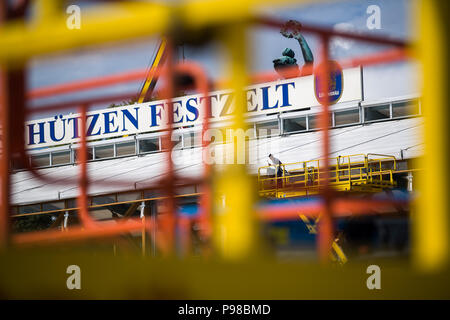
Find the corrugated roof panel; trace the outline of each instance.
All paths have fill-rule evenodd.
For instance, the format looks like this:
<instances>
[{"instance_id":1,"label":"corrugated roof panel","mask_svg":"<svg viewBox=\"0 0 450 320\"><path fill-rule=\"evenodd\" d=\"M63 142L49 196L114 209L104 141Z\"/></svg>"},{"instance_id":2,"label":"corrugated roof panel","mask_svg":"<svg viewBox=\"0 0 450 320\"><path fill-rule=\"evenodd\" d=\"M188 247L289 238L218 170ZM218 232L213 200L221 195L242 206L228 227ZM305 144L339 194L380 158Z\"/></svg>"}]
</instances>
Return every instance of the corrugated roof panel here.
<instances>
[{"instance_id":1,"label":"corrugated roof panel","mask_svg":"<svg viewBox=\"0 0 450 320\"><path fill-rule=\"evenodd\" d=\"M423 148L420 134L423 120L418 118L382 122L332 129L330 133L331 141L331 157L363 153L373 153L394 155L400 160L402 152L404 158L416 157L422 154ZM147 155L90 162L88 167L91 184L89 190L89 194L98 194L122 191L149 186L165 174L166 167L166 153L156 153ZM268 154L272 153L284 163L304 161L316 159L321 157L321 132L317 131L286 136L252 140L249 145L251 164L250 171L256 174L258 167L267 165ZM12 204L22 204L57 200L76 197L78 193L77 186L64 184L65 179L78 177L79 167L72 165L41 169L42 174L57 179L60 183L45 183L25 171L14 173L12 177ZM173 155L176 173L184 177L198 177L203 173L202 152L200 148L176 150ZM216 155L226 147L223 145L215 145L215 151ZM130 182L125 185L115 185L114 181ZM101 180L102 184L94 183Z\"/></svg>"}]
</instances>

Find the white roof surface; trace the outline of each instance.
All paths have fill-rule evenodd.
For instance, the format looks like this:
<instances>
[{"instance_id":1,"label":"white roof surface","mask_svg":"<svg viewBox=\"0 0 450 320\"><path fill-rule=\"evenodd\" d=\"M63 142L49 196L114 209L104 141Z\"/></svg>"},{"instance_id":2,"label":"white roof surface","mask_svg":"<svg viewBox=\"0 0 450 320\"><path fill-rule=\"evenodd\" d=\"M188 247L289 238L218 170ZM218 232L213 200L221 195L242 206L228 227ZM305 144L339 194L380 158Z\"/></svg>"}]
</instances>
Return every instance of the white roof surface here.
<instances>
[{"instance_id":1,"label":"white roof surface","mask_svg":"<svg viewBox=\"0 0 450 320\"><path fill-rule=\"evenodd\" d=\"M331 143L331 157L365 153L374 153L392 155L401 160L401 150L403 150L403 159L414 158L422 154L423 146L421 135L423 118L412 118L400 120L381 122L333 129L330 131ZM90 162L88 166L90 183L89 192L92 195L139 189L150 184L164 174L166 153L155 153L142 156L134 156L122 158ZM63 166L41 169L41 173L53 179L57 179L59 183L48 183L40 180L27 171L23 171L12 174L12 203L15 205L67 199L76 197L78 193L78 186L64 182L69 178L77 179L80 166L72 165ZM316 159L321 157L321 132L317 131L255 140L250 141L250 172L256 173L258 167L267 165L268 154L272 153L284 163L304 161ZM200 148L176 150L173 157L177 173L184 177L198 177L202 171L202 153ZM223 145L219 145L215 151L216 158ZM113 181L122 181L121 185L117 185ZM98 184L99 180L106 183Z\"/></svg>"}]
</instances>

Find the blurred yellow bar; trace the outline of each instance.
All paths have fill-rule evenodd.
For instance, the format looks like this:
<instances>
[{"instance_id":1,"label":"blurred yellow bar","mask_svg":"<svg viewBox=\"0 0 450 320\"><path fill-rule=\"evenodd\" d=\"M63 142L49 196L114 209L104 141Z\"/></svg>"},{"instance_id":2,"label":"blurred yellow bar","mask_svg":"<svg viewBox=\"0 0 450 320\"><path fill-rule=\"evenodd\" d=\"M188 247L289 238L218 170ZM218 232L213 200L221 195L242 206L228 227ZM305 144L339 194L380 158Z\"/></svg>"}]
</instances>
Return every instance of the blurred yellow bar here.
<instances>
[{"instance_id":1,"label":"blurred yellow bar","mask_svg":"<svg viewBox=\"0 0 450 320\"><path fill-rule=\"evenodd\" d=\"M235 94L235 104L236 108L232 127L227 129L226 159L227 163L223 171L217 174L215 181L215 188L224 198L224 211L216 215L215 224L215 244L222 257L228 260L240 260L254 256L258 253L257 248L256 218L253 206L256 188L253 184L246 169L245 161L248 150L245 137L246 124L244 120L244 114L246 110L246 102L243 89L247 84L246 64L247 66L246 47L247 41L245 37L246 26L242 24L237 24L228 27L227 31L223 36L228 55L228 68L232 81Z\"/></svg>"},{"instance_id":2,"label":"blurred yellow bar","mask_svg":"<svg viewBox=\"0 0 450 320\"><path fill-rule=\"evenodd\" d=\"M139 2L111 3L93 6L88 9L83 9L81 13L81 28L72 30L66 27L66 21L69 16L63 13L56 16L55 9L57 4L53 1L40 0L38 4L43 10L36 21L26 24L22 22L14 22L0 28L0 64L5 63L22 62L34 56L52 53L79 47L99 44L148 36L158 36L169 33L171 27L183 25L190 28L195 29L227 23L231 24L248 19L262 6L271 4L276 5L292 3L307 2L287 0L278 1L272 0L254 1L244 0L240 1L235 0L194 1L173 5Z\"/></svg>"},{"instance_id":3,"label":"blurred yellow bar","mask_svg":"<svg viewBox=\"0 0 450 320\"><path fill-rule=\"evenodd\" d=\"M44 24L58 15L58 11L61 12L62 4L62 2L58 0L36 0L36 8L38 12L38 14L37 21L38 19L38 24Z\"/></svg>"},{"instance_id":4,"label":"blurred yellow bar","mask_svg":"<svg viewBox=\"0 0 450 320\"><path fill-rule=\"evenodd\" d=\"M418 177L418 199L412 215L414 259L416 266L423 271L437 271L444 267L448 260L449 240L448 227L449 223L448 218L449 209L448 204L448 171L449 165L448 158L448 98L446 98L446 87L448 83L448 71L445 67L446 63L445 50L448 45L448 38L444 33L442 12L445 1L427 0L422 2L418 11L420 22L419 42L417 46L417 54L422 64L423 80L423 88L422 107L425 123L423 135L425 144L425 151L418 167L425 168L424 173Z\"/></svg>"},{"instance_id":5,"label":"blurred yellow bar","mask_svg":"<svg viewBox=\"0 0 450 320\"><path fill-rule=\"evenodd\" d=\"M167 30L169 23L170 10L167 6L141 3L134 3L130 4L124 4L104 5L97 9L90 9L81 12L81 29L69 29L66 25L67 15L61 15L46 19L45 23L26 24L22 22L11 23L0 29L0 63L10 63L24 61L34 56L90 45L135 38L142 36L159 34Z\"/></svg>"}]
</instances>

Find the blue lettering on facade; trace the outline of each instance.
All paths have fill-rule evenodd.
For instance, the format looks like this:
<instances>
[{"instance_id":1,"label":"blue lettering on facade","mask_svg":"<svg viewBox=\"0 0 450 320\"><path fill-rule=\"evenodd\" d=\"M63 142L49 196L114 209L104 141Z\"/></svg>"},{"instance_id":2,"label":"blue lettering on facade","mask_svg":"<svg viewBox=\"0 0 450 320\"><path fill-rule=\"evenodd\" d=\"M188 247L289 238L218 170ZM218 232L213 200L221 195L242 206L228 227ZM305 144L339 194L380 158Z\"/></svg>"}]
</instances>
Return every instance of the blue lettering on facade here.
<instances>
[{"instance_id":1,"label":"blue lettering on facade","mask_svg":"<svg viewBox=\"0 0 450 320\"><path fill-rule=\"evenodd\" d=\"M208 110L209 114L209 118L214 118L213 114L212 113L212 105L213 97L217 102L218 100L218 96L216 95L210 95L206 97L200 97L199 102L200 100L200 104L202 104L203 100L208 100L210 106L210 110Z\"/></svg>"},{"instance_id":2,"label":"blue lettering on facade","mask_svg":"<svg viewBox=\"0 0 450 320\"><path fill-rule=\"evenodd\" d=\"M221 111L220 116L226 116L231 114L231 108L234 96L234 93L224 93L219 96L219 97L221 101L224 96L225 98L225 100L223 108Z\"/></svg>"},{"instance_id":3,"label":"blue lettering on facade","mask_svg":"<svg viewBox=\"0 0 450 320\"><path fill-rule=\"evenodd\" d=\"M251 90L247 90L247 96L249 92L250 93L250 97L247 98L247 107L249 107L253 106L253 109L247 111L249 112L253 112L257 111L258 107L258 102L257 104L254 100L254 97L256 97L256 89L249 89Z\"/></svg>"},{"instance_id":4,"label":"blue lettering on facade","mask_svg":"<svg viewBox=\"0 0 450 320\"><path fill-rule=\"evenodd\" d=\"M276 85L275 90L278 90L279 87L282 87L282 105L279 107L283 107L290 106L292 105L289 103L289 85L293 85L292 86L295 90L295 84L294 82L290 82L288 83L287 83Z\"/></svg>"},{"instance_id":5,"label":"blue lettering on facade","mask_svg":"<svg viewBox=\"0 0 450 320\"><path fill-rule=\"evenodd\" d=\"M115 109L102 109L87 115L87 136L96 139L108 136L119 136L135 132L155 132L166 126L167 122L171 121L176 127L192 125L203 118L215 118L219 121L233 115L235 108L235 93L230 90L222 90L210 93L206 96L200 94L181 97L174 101L171 114L166 114L169 106L167 101L158 101L142 104L136 104ZM295 110L304 106L315 96L318 102L332 104L339 102L342 96L344 88L344 77L343 70L337 62L329 61L327 80L328 88L319 88L321 84L321 74L314 74L313 78L279 80L275 82L253 85L240 91L241 97L246 105L246 116L254 116ZM50 118L31 121L25 124L25 133L30 148L76 142L80 137L80 114L64 116L60 115ZM345 101L360 99L358 94L352 91L345 97ZM351 72L351 79L359 75L355 72ZM308 92L313 85L315 92ZM206 104L210 106L209 110L206 109Z\"/></svg>"},{"instance_id":6,"label":"blue lettering on facade","mask_svg":"<svg viewBox=\"0 0 450 320\"><path fill-rule=\"evenodd\" d=\"M158 119L158 118L161 119L161 109L162 109L164 105L163 103L159 103L159 104L150 105L151 113L151 122L150 127L152 127L159 126ZM158 113L157 111L157 107L159 107L161 108Z\"/></svg>"},{"instance_id":7,"label":"blue lettering on facade","mask_svg":"<svg viewBox=\"0 0 450 320\"><path fill-rule=\"evenodd\" d=\"M122 110L123 116L123 127L122 131L126 131L128 130L126 127L125 123L125 119L128 119L138 131L138 113L139 107L136 107L134 108L135 112L135 117L132 116L129 110L125 109Z\"/></svg>"},{"instance_id":8,"label":"blue lettering on facade","mask_svg":"<svg viewBox=\"0 0 450 320\"><path fill-rule=\"evenodd\" d=\"M29 134L29 141L28 145L32 145L36 144L34 138L37 134L39 137L39 144L45 143L44 127L45 123L46 122L39 122L41 123L37 123L39 130L38 132L35 132L34 129L35 124L30 124L26 126L28 126Z\"/></svg>"},{"instance_id":9,"label":"blue lettering on facade","mask_svg":"<svg viewBox=\"0 0 450 320\"><path fill-rule=\"evenodd\" d=\"M56 138L55 127L55 123L57 122L58 118L58 116L55 116L53 121L49 121L50 137L51 140L57 142L58 142L64 139L65 135L65 123L66 119L65 118L64 120L62 115L59 115L61 122L63 134L62 135L60 139Z\"/></svg>"},{"instance_id":10,"label":"blue lettering on facade","mask_svg":"<svg viewBox=\"0 0 450 320\"><path fill-rule=\"evenodd\" d=\"M271 106L269 106L269 93L268 93L270 86L266 86L261 88L262 92L262 104L263 102L262 110L267 110L274 109L278 108L278 100L275 105Z\"/></svg>"},{"instance_id":11,"label":"blue lettering on facade","mask_svg":"<svg viewBox=\"0 0 450 320\"><path fill-rule=\"evenodd\" d=\"M175 124L183 122L183 120L184 116L182 114L181 118L179 114L180 106L182 106L182 102L180 101L173 101L173 112L174 116L173 119L173 123ZM175 121L175 115L180 118L179 120Z\"/></svg>"},{"instance_id":12,"label":"blue lettering on facade","mask_svg":"<svg viewBox=\"0 0 450 320\"><path fill-rule=\"evenodd\" d=\"M70 121L73 121L73 134L72 139L73 139L79 138L78 125L78 120L81 118L76 117L74 118L67 119L67 122L69 125Z\"/></svg>"},{"instance_id":13,"label":"blue lettering on facade","mask_svg":"<svg viewBox=\"0 0 450 320\"><path fill-rule=\"evenodd\" d=\"M92 118L92 120L88 128L87 132L87 136L95 136L100 134L101 133L101 129L100 127L96 133L92 133L95 126L99 117L99 114L94 114L92 115L88 115L87 118L88 120L91 116Z\"/></svg>"},{"instance_id":14,"label":"blue lettering on facade","mask_svg":"<svg viewBox=\"0 0 450 320\"><path fill-rule=\"evenodd\" d=\"M104 118L104 123L105 127L104 130L104 134L113 133L119 132L117 131L119 130L118 125L115 129L111 129L111 126L115 126L114 122L114 118L110 118L110 115L113 114L117 116L117 111L113 111L109 112L106 112L103 114Z\"/></svg>"},{"instance_id":15,"label":"blue lettering on facade","mask_svg":"<svg viewBox=\"0 0 450 320\"><path fill-rule=\"evenodd\" d=\"M194 118L192 119L189 118L188 114L186 114L186 121L189 122L193 122L197 120L199 115L199 112L198 107L193 105L192 102L196 102L194 103L197 104L197 98L189 98L186 103L186 107L187 111L194 115Z\"/></svg>"}]
</instances>

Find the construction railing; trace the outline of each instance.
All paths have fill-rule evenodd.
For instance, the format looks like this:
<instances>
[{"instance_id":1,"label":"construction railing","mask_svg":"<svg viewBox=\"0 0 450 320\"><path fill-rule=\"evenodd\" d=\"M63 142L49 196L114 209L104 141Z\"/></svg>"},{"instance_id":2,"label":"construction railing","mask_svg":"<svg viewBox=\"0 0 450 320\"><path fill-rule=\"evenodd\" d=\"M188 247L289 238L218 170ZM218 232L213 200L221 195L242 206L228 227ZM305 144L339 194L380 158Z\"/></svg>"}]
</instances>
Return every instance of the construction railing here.
<instances>
[{"instance_id":1,"label":"construction railing","mask_svg":"<svg viewBox=\"0 0 450 320\"><path fill-rule=\"evenodd\" d=\"M328 182L336 189L346 191L351 191L351 187L363 184L370 185L371 189L369 188L364 191L379 191L380 186L387 188L396 186L392 175L396 169L396 159L392 156L385 156L378 158L370 158L371 154L366 155L362 154L330 158ZM292 196L299 195L306 195L319 192L317 191L326 184L324 172L326 169L323 159L259 167L258 174L259 191L261 196L266 196L285 197L288 189Z\"/></svg>"},{"instance_id":2,"label":"construction railing","mask_svg":"<svg viewBox=\"0 0 450 320\"><path fill-rule=\"evenodd\" d=\"M198 90L205 98L208 94L208 82L201 68L191 63L175 66L170 57L174 39L181 40L188 34L195 36L184 39L188 42L205 31L223 44L228 55L229 84L238 94L251 81L278 79L278 75L271 71L248 78L246 67L248 42L245 33L246 28L254 23L279 29L284 22L259 17L253 7L267 4L280 5L280 1L233 1L229 0L185 2L168 6L140 2L103 4L96 9L97 15L87 15L80 30L73 32L66 27L66 17L55 0L34 1L40 5L39 16L35 17L32 27L23 21L28 1L22 1L16 8L8 8L8 2L0 2L0 65L2 70L0 80L2 147L0 166L1 179L0 246L4 249L11 245L85 239L91 237L105 237L142 229L143 223L141 219L132 219L120 224L100 223L89 217L87 191L90 183L87 170L86 131L82 131L79 158L80 178L70 182L79 184L78 207L82 225L63 233L50 231L14 235L10 234L10 163L12 159L21 159L33 175L47 181L32 165L28 165L24 134L25 118L32 112L40 112L66 108L67 104L31 110L28 106L25 78L26 63L33 57L91 45L134 39L154 35L165 35L168 40L168 64L154 71L167 80L161 94L169 101L168 116L173 118L174 73L179 72L191 74ZM167 196L167 211L159 215L157 222L164 231L156 241L169 252L173 250L176 224L174 191L181 185L202 184L202 197L200 202L205 236L212 238L218 253L226 259L244 259L251 256L258 244L255 226L254 194L253 185L244 165L238 164L227 165L222 173L214 173L206 165L203 177L197 180L182 179L175 174L171 154L173 144L170 139L173 128L168 126L167 174L159 181L155 181L153 187L164 191ZM334 237L333 218L343 212L365 213L368 208L385 205L386 201L362 201L358 199L339 199L332 191L331 179L354 178L353 168L332 169L330 165L329 102L324 100L319 120L322 161L313 174L320 183L322 201L306 208L299 205L288 208L267 208L259 212L264 220L297 215L299 208L307 216L321 215L318 231L318 250L321 261L328 261ZM426 153L439 158L437 171L433 166L437 160L426 157L423 168L435 173L425 179L426 193L422 194L418 219L424 230L415 229L421 240L415 261L427 260L421 266L431 269L438 267L447 259L448 233L446 221L447 207L445 197L446 186L440 173L445 162L438 145L444 135L443 127L427 122L425 135ZM424 102L426 113L434 119L443 115L436 111L444 109L445 99L434 93L442 91L428 85L443 82L441 59L445 39L438 27L439 19L435 17L440 7L438 1L424 1L421 9L419 57L423 63L425 83ZM318 36L321 46L321 53L312 71L320 77L319 86L324 92L328 89L329 45L332 36L392 47L385 51L340 62L342 67L378 64L404 60L408 57L410 45L404 41L373 35L358 34L304 24L302 31ZM244 95L237 94L233 129L245 128L244 116L246 109ZM83 119L92 100L78 104ZM215 214L216 207L222 211L212 225L210 217ZM100 82L99 78L83 88L95 88ZM368 173L357 167L356 178ZM151 230L152 222L147 219L144 223L146 230ZM246 147L232 143L230 149ZM377 173L381 180L385 170L380 169ZM225 208L218 205L225 198ZM206 111L204 129L208 126ZM435 188L441 188L443 192L435 193ZM384 160L375 164L381 168ZM121 185L122 181L107 182ZM303 173L303 179L307 180L307 173Z\"/></svg>"}]
</instances>

